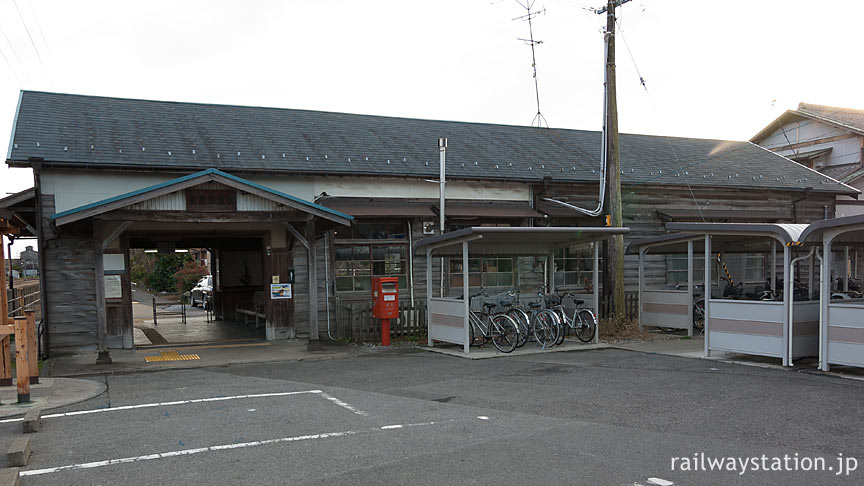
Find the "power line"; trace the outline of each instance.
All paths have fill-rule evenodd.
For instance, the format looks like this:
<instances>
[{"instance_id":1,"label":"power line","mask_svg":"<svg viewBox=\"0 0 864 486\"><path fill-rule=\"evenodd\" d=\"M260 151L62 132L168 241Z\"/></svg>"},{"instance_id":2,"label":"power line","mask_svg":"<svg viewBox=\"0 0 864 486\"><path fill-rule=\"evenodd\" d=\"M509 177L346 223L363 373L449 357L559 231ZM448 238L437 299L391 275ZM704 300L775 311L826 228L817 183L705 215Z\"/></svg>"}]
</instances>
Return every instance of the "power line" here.
<instances>
[{"instance_id":1,"label":"power line","mask_svg":"<svg viewBox=\"0 0 864 486\"><path fill-rule=\"evenodd\" d=\"M25 66L18 55L17 51L3 28L0 24L0 32L6 41L9 46L12 53L18 63L24 71L27 78L30 79L28 74Z\"/></svg>"},{"instance_id":2,"label":"power line","mask_svg":"<svg viewBox=\"0 0 864 486\"><path fill-rule=\"evenodd\" d=\"M18 83L19 87L23 87L23 82L22 84L21 80L18 75L12 67L12 66L5 54L2 50L0 50L0 54L5 62L10 71L13 75Z\"/></svg>"},{"instance_id":3,"label":"power line","mask_svg":"<svg viewBox=\"0 0 864 486\"><path fill-rule=\"evenodd\" d=\"M41 65L50 83L53 85L53 81L51 78L50 74L45 65L41 55L35 43L28 27L25 21L20 9L17 4L17 0L12 0L13 3L27 35Z\"/></svg>"},{"instance_id":4,"label":"power line","mask_svg":"<svg viewBox=\"0 0 864 486\"><path fill-rule=\"evenodd\" d=\"M44 34L44 30L42 28L35 8L32 3L28 0L28 4L33 15L33 18L35 21L37 29L42 39L44 45L48 53L49 57L53 57L50 47Z\"/></svg>"}]
</instances>

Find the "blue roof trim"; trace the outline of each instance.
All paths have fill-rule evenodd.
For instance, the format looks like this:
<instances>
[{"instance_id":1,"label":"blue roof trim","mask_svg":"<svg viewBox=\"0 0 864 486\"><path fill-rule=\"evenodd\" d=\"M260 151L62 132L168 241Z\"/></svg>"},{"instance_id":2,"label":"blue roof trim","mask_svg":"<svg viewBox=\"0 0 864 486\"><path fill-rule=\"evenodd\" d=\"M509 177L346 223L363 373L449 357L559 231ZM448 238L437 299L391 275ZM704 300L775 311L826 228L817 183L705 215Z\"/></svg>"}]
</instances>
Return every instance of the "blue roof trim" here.
<instances>
[{"instance_id":1,"label":"blue roof trim","mask_svg":"<svg viewBox=\"0 0 864 486\"><path fill-rule=\"evenodd\" d=\"M51 215L50 219L54 220L63 217L83 211L108 204L156 190L211 174L221 176L236 182L265 191L272 194L333 215L353 221L354 217L317 204L273 189L224 172L213 168L211 168L175 179L116 196Z\"/></svg>"},{"instance_id":2,"label":"blue roof trim","mask_svg":"<svg viewBox=\"0 0 864 486\"><path fill-rule=\"evenodd\" d=\"M217 169L208 169L221 176L242 184L247 185L296 202L346 219L353 220L353 216L317 204L276 190L269 187L254 183L245 179L221 171Z\"/></svg>"}]
</instances>

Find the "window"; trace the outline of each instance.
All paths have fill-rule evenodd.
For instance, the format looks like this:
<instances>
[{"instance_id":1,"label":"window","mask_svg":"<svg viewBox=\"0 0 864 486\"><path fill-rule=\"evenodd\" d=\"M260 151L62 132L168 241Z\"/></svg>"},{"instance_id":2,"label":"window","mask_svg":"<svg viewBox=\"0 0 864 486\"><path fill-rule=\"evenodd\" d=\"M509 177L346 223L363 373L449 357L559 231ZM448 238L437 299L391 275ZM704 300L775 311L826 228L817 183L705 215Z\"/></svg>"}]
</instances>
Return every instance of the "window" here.
<instances>
[{"instance_id":1,"label":"window","mask_svg":"<svg viewBox=\"0 0 864 486\"><path fill-rule=\"evenodd\" d=\"M766 280L764 273L765 256L761 254L746 254L744 257L744 281L754 282Z\"/></svg>"},{"instance_id":2,"label":"window","mask_svg":"<svg viewBox=\"0 0 864 486\"><path fill-rule=\"evenodd\" d=\"M399 289L407 288L407 246L406 243L381 241L379 245L368 242L353 243L349 240L406 240L406 224L398 222L386 222L367 221L356 222L344 233L340 230L334 251L335 265L335 282L337 291L371 291L371 277L393 276L399 278Z\"/></svg>"},{"instance_id":3,"label":"window","mask_svg":"<svg viewBox=\"0 0 864 486\"><path fill-rule=\"evenodd\" d=\"M336 291L371 291L371 278L387 276L399 278L399 289L405 289L407 285L407 265L406 261L407 249L405 245L336 245L335 256Z\"/></svg>"},{"instance_id":4,"label":"window","mask_svg":"<svg viewBox=\"0 0 864 486\"><path fill-rule=\"evenodd\" d=\"M667 256L667 263L666 282L669 286L678 284L686 287L687 284L688 264L687 254L671 254ZM694 255L694 266L693 273L694 283L704 281L704 255Z\"/></svg>"},{"instance_id":5,"label":"window","mask_svg":"<svg viewBox=\"0 0 864 486\"><path fill-rule=\"evenodd\" d=\"M557 250L555 257L555 287L568 286L589 287L593 278L593 250L589 248L577 250L567 248ZM602 257L599 266L601 276L602 274Z\"/></svg>"},{"instance_id":6,"label":"window","mask_svg":"<svg viewBox=\"0 0 864 486\"><path fill-rule=\"evenodd\" d=\"M515 282L514 259L510 256L505 257L493 256L491 257L468 258L469 286L476 287L513 287ZM450 260L450 288L459 288L463 287L463 267L461 258Z\"/></svg>"}]
</instances>

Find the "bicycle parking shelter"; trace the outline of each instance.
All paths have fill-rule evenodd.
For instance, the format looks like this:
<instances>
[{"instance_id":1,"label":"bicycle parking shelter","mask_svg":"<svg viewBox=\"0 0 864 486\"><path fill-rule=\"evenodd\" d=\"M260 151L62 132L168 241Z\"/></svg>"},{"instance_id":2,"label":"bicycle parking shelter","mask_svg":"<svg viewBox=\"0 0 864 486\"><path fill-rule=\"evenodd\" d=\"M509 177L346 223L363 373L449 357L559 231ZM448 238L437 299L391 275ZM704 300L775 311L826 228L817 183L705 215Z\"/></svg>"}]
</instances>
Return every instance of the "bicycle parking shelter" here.
<instances>
[{"instance_id":1,"label":"bicycle parking shelter","mask_svg":"<svg viewBox=\"0 0 864 486\"><path fill-rule=\"evenodd\" d=\"M729 251L740 252L771 251L772 258L770 275L772 290L777 290L777 242L782 246L782 300L739 300L714 297L711 292L712 272L713 264L704 264L705 302L704 307L705 357L710 356L712 351L719 351L780 358L784 366L791 366L794 358L818 355L819 301L794 301L792 251L801 246L800 237L808 225L799 224L750 223L669 223L666 228L680 233L633 243L631 248L640 250L640 274L644 274L644 253L653 246L674 245L687 245L688 259L688 292L644 290L644 279L640 277L640 306L660 305L679 310L683 304L688 304L687 315L680 311L682 322L671 322L664 327L689 328L684 323L685 318L692 327L693 249L695 242L701 240L705 262L713 262L713 256L719 252ZM661 325L657 313L647 312L639 322L644 325ZM770 249L765 246L766 240L771 243ZM811 280L814 272L809 272Z\"/></svg>"},{"instance_id":2,"label":"bicycle parking shelter","mask_svg":"<svg viewBox=\"0 0 864 486\"><path fill-rule=\"evenodd\" d=\"M799 240L802 244L821 247L822 264L820 282L820 298L819 349L819 365L821 370L828 371L831 364L864 367L864 299L853 299L835 300L823 297L832 295L833 248L843 245L846 263L850 260L849 255L850 247L855 248L853 263L853 276L857 277L858 265L858 249L864 245L864 214L824 220L812 223L802 233ZM842 279L844 291L849 289L849 275L848 268L844 268Z\"/></svg>"},{"instance_id":3,"label":"bicycle parking shelter","mask_svg":"<svg viewBox=\"0 0 864 486\"><path fill-rule=\"evenodd\" d=\"M554 266L555 252L562 248L585 248L593 246L593 296L590 308L597 314L599 298L599 242L629 233L629 228L619 227L470 227L417 241L412 249L416 253L425 248L426 258L428 345L433 346L434 341L463 345L464 353L469 353L470 338L469 315L470 311L468 258L469 252L485 256L497 255L518 256L547 256L550 270L547 274L549 293L554 292ZM433 298L433 257L462 257L462 267L463 299L441 296ZM596 344L598 331L593 339Z\"/></svg>"}]
</instances>

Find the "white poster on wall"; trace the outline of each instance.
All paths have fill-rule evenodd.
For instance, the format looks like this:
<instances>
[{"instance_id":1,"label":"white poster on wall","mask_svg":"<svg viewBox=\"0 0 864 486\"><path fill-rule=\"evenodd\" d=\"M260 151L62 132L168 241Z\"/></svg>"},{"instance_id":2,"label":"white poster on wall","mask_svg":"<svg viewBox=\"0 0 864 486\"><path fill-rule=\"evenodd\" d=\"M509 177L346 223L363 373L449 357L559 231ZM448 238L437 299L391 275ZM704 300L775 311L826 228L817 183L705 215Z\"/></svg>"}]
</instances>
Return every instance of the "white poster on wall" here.
<instances>
[{"instance_id":1,"label":"white poster on wall","mask_svg":"<svg viewBox=\"0 0 864 486\"><path fill-rule=\"evenodd\" d=\"M105 298L122 298L122 292L121 275L105 275L104 278L104 286Z\"/></svg>"}]
</instances>

